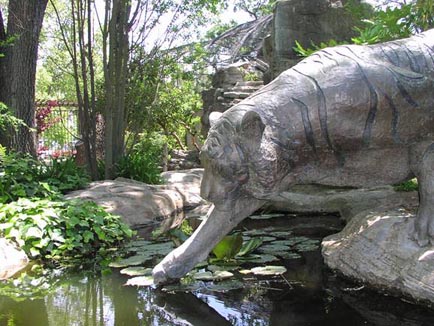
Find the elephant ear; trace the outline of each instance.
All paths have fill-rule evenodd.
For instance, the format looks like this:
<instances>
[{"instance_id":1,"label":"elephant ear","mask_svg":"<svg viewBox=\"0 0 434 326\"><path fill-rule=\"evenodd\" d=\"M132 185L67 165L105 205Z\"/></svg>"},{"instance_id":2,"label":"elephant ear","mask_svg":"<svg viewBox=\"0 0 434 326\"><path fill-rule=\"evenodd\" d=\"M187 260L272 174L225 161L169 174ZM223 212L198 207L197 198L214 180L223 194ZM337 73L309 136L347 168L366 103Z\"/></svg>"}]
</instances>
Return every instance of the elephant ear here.
<instances>
[{"instance_id":1,"label":"elephant ear","mask_svg":"<svg viewBox=\"0 0 434 326\"><path fill-rule=\"evenodd\" d=\"M248 111L244 116L241 123L241 130L242 146L246 148L248 152L252 153L259 149L262 139L265 128L265 125L262 120L258 113L252 111Z\"/></svg>"}]
</instances>

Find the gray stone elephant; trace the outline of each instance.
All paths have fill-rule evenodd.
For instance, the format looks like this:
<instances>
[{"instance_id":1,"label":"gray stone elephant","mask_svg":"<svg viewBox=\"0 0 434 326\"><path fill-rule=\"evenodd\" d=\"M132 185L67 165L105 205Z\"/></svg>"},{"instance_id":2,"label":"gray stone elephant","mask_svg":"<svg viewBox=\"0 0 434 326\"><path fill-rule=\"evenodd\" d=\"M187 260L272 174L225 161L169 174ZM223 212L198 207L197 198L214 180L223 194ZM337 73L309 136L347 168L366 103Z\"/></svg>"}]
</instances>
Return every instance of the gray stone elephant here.
<instances>
[{"instance_id":1,"label":"gray stone elephant","mask_svg":"<svg viewBox=\"0 0 434 326\"><path fill-rule=\"evenodd\" d=\"M201 187L201 195L215 204L207 218L187 241L168 255L153 270L154 282L159 283L182 277L199 262L205 259L214 246L241 221L258 209L267 201L296 184L316 184L336 186L365 187L398 183L416 176L419 182L420 204L412 237L422 246L434 242L434 29L410 38L371 46L340 46L319 51L285 72L264 88L224 113L210 130L201 154L205 172Z\"/></svg>"}]
</instances>

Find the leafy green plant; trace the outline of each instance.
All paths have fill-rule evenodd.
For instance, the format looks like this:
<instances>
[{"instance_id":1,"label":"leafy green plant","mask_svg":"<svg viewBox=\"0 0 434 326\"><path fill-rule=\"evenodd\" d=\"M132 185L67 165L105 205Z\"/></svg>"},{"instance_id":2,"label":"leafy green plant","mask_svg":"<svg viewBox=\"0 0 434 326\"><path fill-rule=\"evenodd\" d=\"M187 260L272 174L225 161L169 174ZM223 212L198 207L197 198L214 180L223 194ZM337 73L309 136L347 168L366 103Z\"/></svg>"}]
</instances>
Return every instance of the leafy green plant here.
<instances>
[{"instance_id":1,"label":"leafy green plant","mask_svg":"<svg viewBox=\"0 0 434 326\"><path fill-rule=\"evenodd\" d=\"M59 197L61 192L82 188L87 184L89 180L84 170L76 166L72 157L64 160L54 159L50 162L46 163L42 163L34 159L30 156L12 152L1 151L0 156L0 203L7 203L22 198L29 198L33 197L44 198L55 198Z\"/></svg>"},{"instance_id":2,"label":"leafy green plant","mask_svg":"<svg viewBox=\"0 0 434 326\"><path fill-rule=\"evenodd\" d=\"M117 167L117 176L128 178L143 182L150 184L158 184L162 182L160 176L161 170L159 166L161 163L161 154L163 150L164 138L155 134L148 137L144 137L136 144L134 146L131 152L122 158Z\"/></svg>"},{"instance_id":3,"label":"leafy green plant","mask_svg":"<svg viewBox=\"0 0 434 326\"><path fill-rule=\"evenodd\" d=\"M242 247L243 241L242 235L239 233L235 234L226 236L213 248L212 252L218 260L229 260L235 257Z\"/></svg>"},{"instance_id":4,"label":"leafy green plant","mask_svg":"<svg viewBox=\"0 0 434 326\"><path fill-rule=\"evenodd\" d=\"M0 131L2 131L6 130L6 128L10 127L14 129L18 128L20 126L26 126L26 125L22 120L15 117L9 109L4 103L0 102Z\"/></svg>"},{"instance_id":5,"label":"leafy green plant","mask_svg":"<svg viewBox=\"0 0 434 326\"><path fill-rule=\"evenodd\" d=\"M318 45L317 45L312 42L311 44L312 48L304 48L297 40L295 41L296 45L293 49L298 56L302 57L306 57L318 51L327 47L331 47L343 44L346 44L346 42L337 42L337 41L333 39L326 42L322 42Z\"/></svg>"},{"instance_id":6,"label":"leafy green plant","mask_svg":"<svg viewBox=\"0 0 434 326\"><path fill-rule=\"evenodd\" d=\"M59 191L64 192L72 190L80 189L86 186L89 182L89 177L85 169L79 166L75 162L74 157L69 157L60 159L58 158L53 159L47 164L44 165L43 171L39 177L46 182L51 186L55 186Z\"/></svg>"},{"instance_id":7,"label":"leafy green plant","mask_svg":"<svg viewBox=\"0 0 434 326\"><path fill-rule=\"evenodd\" d=\"M394 189L397 191L401 191L405 192L416 191L418 190L418 184L417 179L411 179L411 180L404 182L394 186Z\"/></svg>"},{"instance_id":8,"label":"leafy green plant","mask_svg":"<svg viewBox=\"0 0 434 326\"><path fill-rule=\"evenodd\" d=\"M0 204L10 202L25 197L55 197L59 194L46 182L41 181L39 177L41 173L41 164L28 155L23 155L15 153L7 153L3 152L0 156Z\"/></svg>"},{"instance_id":9,"label":"leafy green plant","mask_svg":"<svg viewBox=\"0 0 434 326\"><path fill-rule=\"evenodd\" d=\"M117 245L122 241L129 238L133 235L133 231L116 216L108 213L101 207L92 202L74 201L63 202L44 199L33 200L22 198L17 201L0 206L0 235L14 241L31 257L46 260L53 260L61 262L72 258L79 259L87 258L92 259L96 257L103 258L108 255L111 248Z\"/></svg>"}]
</instances>

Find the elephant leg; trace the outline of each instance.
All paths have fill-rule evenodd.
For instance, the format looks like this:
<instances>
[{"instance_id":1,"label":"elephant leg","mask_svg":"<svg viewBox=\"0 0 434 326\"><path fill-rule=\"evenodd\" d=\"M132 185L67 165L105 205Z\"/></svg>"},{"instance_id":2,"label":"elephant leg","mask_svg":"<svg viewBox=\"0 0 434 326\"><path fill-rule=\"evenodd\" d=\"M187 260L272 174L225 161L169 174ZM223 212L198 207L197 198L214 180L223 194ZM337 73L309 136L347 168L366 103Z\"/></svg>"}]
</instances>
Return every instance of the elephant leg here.
<instances>
[{"instance_id":1,"label":"elephant leg","mask_svg":"<svg viewBox=\"0 0 434 326\"><path fill-rule=\"evenodd\" d=\"M248 198L241 198L231 205L232 209L222 209L219 207L215 207L209 212L207 217L190 237L179 247L170 252L153 270L154 284L160 284L167 283L171 280L179 279L189 272L196 264L204 260L217 243L240 222L245 218L261 207L264 203L256 199Z\"/></svg>"},{"instance_id":2,"label":"elephant leg","mask_svg":"<svg viewBox=\"0 0 434 326\"><path fill-rule=\"evenodd\" d=\"M419 206L414 227L414 234L413 236L420 246L425 246L430 243L434 246L434 144L431 144L423 153L418 163L415 173L418 181L419 189Z\"/></svg>"}]
</instances>

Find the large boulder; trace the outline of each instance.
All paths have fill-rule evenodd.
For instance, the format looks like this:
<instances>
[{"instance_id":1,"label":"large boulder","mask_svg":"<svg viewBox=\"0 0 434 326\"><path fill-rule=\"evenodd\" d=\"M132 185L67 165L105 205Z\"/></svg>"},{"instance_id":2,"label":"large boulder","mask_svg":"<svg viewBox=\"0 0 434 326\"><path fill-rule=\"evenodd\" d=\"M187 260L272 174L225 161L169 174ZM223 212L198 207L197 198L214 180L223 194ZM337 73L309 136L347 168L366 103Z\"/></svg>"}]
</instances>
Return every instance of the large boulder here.
<instances>
[{"instance_id":1,"label":"large boulder","mask_svg":"<svg viewBox=\"0 0 434 326\"><path fill-rule=\"evenodd\" d=\"M144 226L152 224L161 224L163 230L169 229L178 226L185 217L185 213L190 210L197 208L206 203L199 195L200 189L200 182L202 174L202 169L193 169L185 171L172 171L161 174L165 184L161 185L148 185L144 183L124 178L119 178L115 180L108 180L93 182L85 189L72 192L66 196L69 199L76 199L91 200L104 207L109 212L115 214L120 215L127 224L134 228L138 228Z\"/></svg>"},{"instance_id":2,"label":"large boulder","mask_svg":"<svg viewBox=\"0 0 434 326\"><path fill-rule=\"evenodd\" d=\"M401 207L389 208L381 206L360 212L353 217L343 231L325 238L322 243L322 253L326 264L331 268L338 271L344 275L362 282L372 287L397 295L411 298L417 301L424 301L430 304L434 302L434 246L421 247L409 237L414 226L415 212L414 207Z\"/></svg>"},{"instance_id":3,"label":"large boulder","mask_svg":"<svg viewBox=\"0 0 434 326\"><path fill-rule=\"evenodd\" d=\"M22 270L28 265L29 261L27 255L10 241L4 238L0 238L0 280L8 279L17 273Z\"/></svg>"}]
</instances>

